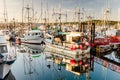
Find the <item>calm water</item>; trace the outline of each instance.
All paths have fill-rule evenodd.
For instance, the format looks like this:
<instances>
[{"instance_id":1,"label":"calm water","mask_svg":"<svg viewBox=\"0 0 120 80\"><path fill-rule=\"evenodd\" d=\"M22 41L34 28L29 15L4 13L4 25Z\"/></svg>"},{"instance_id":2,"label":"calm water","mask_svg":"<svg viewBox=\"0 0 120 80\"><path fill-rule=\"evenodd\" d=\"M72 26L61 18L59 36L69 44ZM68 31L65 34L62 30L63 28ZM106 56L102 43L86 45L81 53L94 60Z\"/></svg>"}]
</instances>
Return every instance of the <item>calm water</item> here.
<instances>
[{"instance_id":1,"label":"calm water","mask_svg":"<svg viewBox=\"0 0 120 80\"><path fill-rule=\"evenodd\" d=\"M83 74L79 76L72 73L66 70L65 66L60 66L55 63L48 61L45 59L45 55L50 53L43 52L40 57L36 58L33 58L30 62L29 59L25 53L23 53L17 52L18 57L16 61L12 66L11 71L14 76L16 80L87 80L86 77L86 73ZM90 80L120 80L120 73L115 72L102 66L102 65L95 63L94 64L94 70L89 72L90 76ZM50 65L50 67L46 66L49 65ZM61 70L58 69L61 68Z\"/></svg>"}]
</instances>

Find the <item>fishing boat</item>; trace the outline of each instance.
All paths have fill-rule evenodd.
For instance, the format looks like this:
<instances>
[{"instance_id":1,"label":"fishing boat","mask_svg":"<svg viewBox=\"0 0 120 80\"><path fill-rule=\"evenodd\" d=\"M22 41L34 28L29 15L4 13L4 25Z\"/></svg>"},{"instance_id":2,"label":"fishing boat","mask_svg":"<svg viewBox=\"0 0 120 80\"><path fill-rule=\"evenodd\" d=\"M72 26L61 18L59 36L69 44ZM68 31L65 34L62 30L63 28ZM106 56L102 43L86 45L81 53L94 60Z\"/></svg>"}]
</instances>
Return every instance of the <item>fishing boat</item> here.
<instances>
[{"instance_id":1,"label":"fishing boat","mask_svg":"<svg viewBox=\"0 0 120 80\"><path fill-rule=\"evenodd\" d=\"M31 4L27 4L27 6L26 7L23 7L23 13L26 13L26 14L23 14L23 15L27 15L28 17L27 17L28 22L26 26L23 26L26 27L26 30L25 33L23 34L23 38L21 38L21 41L22 43L28 43L28 44L41 44L42 41L44 40L44 34L43 34L43 31L39 29L38 28L36 24L33 23L33 21L31 21L31 20L34 20L34 17L33 16L35 15L33 14L34 12L33 11L34 11L34 9L33 6ZM30 19L32 19L30 20ZM27 13L26 12L27 12Z\"/></svg>"},{"instance_id":2,"label":"fishing boat","mask_svg":"<svg viewBox=\"0 0 120 80\"><path fill-rule=\"evenodd\" d=\"M94 40L94 44L96 47L96 52L101 53L103 53L111 50L110 41L109 43L109 38L102 35L96 35L96 36Z\"/></svg>"},{"instance_id":3,"label":"fishing boat","mask_svg":"<svg viewBox=\"0 0 120 80\"><path fill-rule=\"evenodd\" d=\"M78 60L82 59L82 57L83 55L87 57L89 57L89 55L88 55L90 51L90 47L89 43L88 43L86 38L84 37L82 32L59 32L57 36L53 36L49 34L46 34L45 42L46 46L45 50L48 51L55 53L59 53L57 54L62 55L70 57L76 60Z\"/></svg>"},{"instance_id":4,"label":"fishing boat","mask_svg":"<svg viewBox=\"0 0 120 80\"><path fill-rule=\"evenodd\" d=\"M7 43L4 35L0 35L0 78L3 79L8 73L11 68L12 64L15 62L16 58L16 54L15 47L12 46L10 47L7 46Z\"/></svg>"},{"instance_id":5,"label":"fishing boat","mask_svg":"<svg viewBox=\"0 0 120 80\"><path fill-rule=\"evenodd\" d=\"M119 48L120 46L119 47L120 43L120 30L112 29L114 30L109 30L108 33L112 35L109 35L110 40L110 44L113 50L115 50Z\"/></svg>"},{"instance_id":6,"label":"fishing boat","mask_svg":"<svg viewBox=\"0 0 120 80\"><path fill-rule=\"evenodd\" d=\"M42 31L38 30L28 30L30 31L26 31L26 33L25 33L23 38L21 38L21 42L23 43L34 44L41 44L41 43L44 39L44 35Z\"/></svg>"}]
</instances>

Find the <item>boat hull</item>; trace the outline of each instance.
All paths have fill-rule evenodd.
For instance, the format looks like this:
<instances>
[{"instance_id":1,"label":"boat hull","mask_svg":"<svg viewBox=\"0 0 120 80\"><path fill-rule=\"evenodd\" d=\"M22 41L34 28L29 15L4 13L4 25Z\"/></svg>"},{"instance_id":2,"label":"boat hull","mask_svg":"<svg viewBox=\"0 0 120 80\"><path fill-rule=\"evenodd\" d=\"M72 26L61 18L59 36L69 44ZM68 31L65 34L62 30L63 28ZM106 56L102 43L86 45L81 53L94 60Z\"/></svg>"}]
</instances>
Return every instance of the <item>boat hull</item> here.
<instances>
[{"instance_id":1,"label":"boat hull","mask_svg":"<svg viewBox=\"0 0 120 80\"><path fill-rule=\"evenodd\" d=\"M8 74L10 70L12 65L6 64L0 64L0 79L4 79L7 74Z\"/></svg>"},{"instance_id":2,"label":"boat hull","mask_svg":"<svg viewBox=\"0 0 120 80\"><path fill-rule=\"evenodd\" d=\"M41 44L41 43L43 40L43 38L37 39L23 39L25 38L21 39L22 44L23 43L34 44Z\"/></svg>"},{"instance_id":3,"label":"boat hull","mask_svg":"<svg viewBox=\"0 0 120 80\"><path fill-rule=\"evenodd\" d=\"M48 51L53 53L54 55L54 53L58 54L62 56L71 57L72 59L79 60L83 58L83 56L84 54L84 57L88 57L89 59L90 56L89 51L90 53L90 48L86 50L82 50L78 49L74 50L70 50L69 48L64 48L66 47L52 44L46 44L45 52L46 51Z\"/></svg>"}]
</instances>

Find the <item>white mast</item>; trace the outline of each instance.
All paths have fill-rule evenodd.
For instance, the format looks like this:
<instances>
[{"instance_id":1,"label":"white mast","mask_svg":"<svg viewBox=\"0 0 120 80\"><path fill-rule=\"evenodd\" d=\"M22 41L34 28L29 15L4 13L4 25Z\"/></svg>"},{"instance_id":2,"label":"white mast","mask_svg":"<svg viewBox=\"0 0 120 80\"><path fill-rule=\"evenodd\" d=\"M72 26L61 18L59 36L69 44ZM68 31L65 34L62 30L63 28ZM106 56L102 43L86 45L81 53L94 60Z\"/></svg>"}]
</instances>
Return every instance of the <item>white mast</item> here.
<instances>
[{"instance_id":1,"label":"white mast","mask_svg":"<svg viewBox=\"0 0 120 80\"><path fill-rule=\"evenodd\" d=\"M108 0L106 0L106 5L104 11L104 31L105 29L104 33L106 37L106 29L110 27L107 26L109 26L108 23L109 18L110 16L109 17L110 13L110 9L108 4Z\"/></svg>"},{"instance_id":2,"label":"white mast","mask_svg":"<svg viewBox=\"0 0 120 80\"><path fill-rule=\"evenodd\" d=\"M34 4L33 0L32 1L32 11L33 13L32 18L33 24L35 22L34 15Z\"/></svg>"},{"instance_id":3,"label":"white mast","mask_svg":"<svg viewBox=\"0 0 120 80\"><path fill-rule=\"evenodd\" d=\"M37 21L38 23L40 21L41 24L42 22L43 17L42 19L43 16L43 4L42 0L41 0L40 7L41 5L40 10L40 15Z\"/></svg>"},{"instance_id":4,"label":"white mast","mask_svg":"<svg viewBox=\"0 0 120 80\"><path fill-rule=\"evenodd\" d=\"M118 8L118 22L117 27L118 25L117 29L118 28L120 27L120 14L119 16L120 12L120 8Z\"/></svg>"},{"instance_id":5,"label":"white mast","mask_svg":"<svg viewBox=\"0 0 120 80\"><path fill-rule=\"evenodd\" d=\"M23 0L22 5L22 24L23 22L23 18L24 14L23 16L24 12L24 0Z\"/></svg>"},{"instance_id":6,"label":"white mast","mask_svg":"<svg viewBox=\"0 0 120 80\"><path fill-rule=\"evenodd\" d=\"M47 4L47 22L49 25L49 14L48 3Z\"/></svg>"},{"instance_id":7,"label":"white mast","mask_svg":"<svg viewBox=\"0 0 120 80\"><path fill-rule=\"evenodd\" d=\"M34 20L34 11L33 7L33 1L31 1L32 3L30 4L31 3L27 3L26 7L24 7L24 0L23 1L23 3L22 14L23 12L22 17L24 17L26 18L24 19L22 18L22 22L24 22L24 20L26 20L26 21L28 24L29 29L33 28L32 27L32 24Z\"/></svg>"},{"instance_id":8,"label":"white mast","mask_svg":"<svg viewBox=\"0 0 120 80\"><path fill-rule=\"evenodd\" d=\"M42 24L42 20L43 12L43 5L42 0L41 1L41 22Z\"/></svg>"},{"instance_id":9,"label":"white mast","mask_svg":"<svg viewBox=\"0 0 120 80\"><path fill-rule=\"evenodd\" d=\"M5 28L5 29L9 28L7 27L8 17L6 4L6 0L2 0L4 1L4 16Z\"/></svg>"}]
</instances>

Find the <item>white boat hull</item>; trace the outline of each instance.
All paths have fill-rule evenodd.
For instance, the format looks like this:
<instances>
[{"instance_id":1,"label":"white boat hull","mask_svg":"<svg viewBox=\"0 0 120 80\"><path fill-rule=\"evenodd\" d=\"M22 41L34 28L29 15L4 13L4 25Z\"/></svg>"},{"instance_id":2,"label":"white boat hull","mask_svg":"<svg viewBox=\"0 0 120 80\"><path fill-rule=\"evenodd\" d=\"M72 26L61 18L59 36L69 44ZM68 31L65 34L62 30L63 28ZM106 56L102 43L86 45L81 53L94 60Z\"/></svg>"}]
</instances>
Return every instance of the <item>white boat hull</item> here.
<instances>
[{"instance_id":1,"label":"white boat hull","mask_svg":"<svg viewBox=\"0 0 120 80\"><path fill-rule=\"evenodd\" d=\"M12 64L15 62L16 58L16 50L15 46L11 45L8 46L4 35L0 35L0 52L1 50L0 55L1 55L0 60L0 78L3 79L8 73L11 68Z\"/></svg>"},{"instance_id":2,"label":"white boat hull","mask_svg":"<svg viewBox=\"0 0 120 80\"><path fill-rule=\"evenodd\" d=\"M84 57L89 57L88 58L90 57L89 51L90 53L90 48L89 48L86 50L82 50L78 49L74 50L70 50L69 48L64 48L66 47L62 46L51 44L52 45L48 44L48 46L47 44L45 50L48 51L53 52L51 53L56 53L60 55L70 57L75 59L78 60L82 59L83 57L82 55L84 54Z\"/></svg>"},{"instance_id":3,"label":"white boat hull","mask_svg":"<svg viewBox=\"0 0 120 80\"><path fill-rule=\"evenodd\" d=\"M23 39L25 38L21 39L22 43L35 44L41 44L41 43L43 40L43 38L35 39Z\"/></svg>"},{"instance_id":4,"label":"white boat hull","mask_svg":"<svg viewBox=\"0 0 120 80\"><path fill-rule=\"evenodd\" d=\"M11 65L5 64L0 64L0 79L4 79L7 74L8 74L11 68Z\"/></svg>"}]
</instances>

